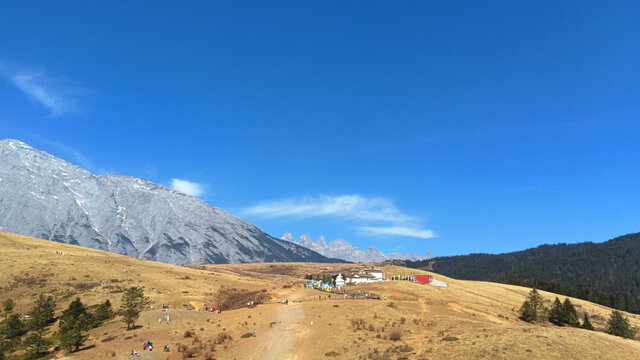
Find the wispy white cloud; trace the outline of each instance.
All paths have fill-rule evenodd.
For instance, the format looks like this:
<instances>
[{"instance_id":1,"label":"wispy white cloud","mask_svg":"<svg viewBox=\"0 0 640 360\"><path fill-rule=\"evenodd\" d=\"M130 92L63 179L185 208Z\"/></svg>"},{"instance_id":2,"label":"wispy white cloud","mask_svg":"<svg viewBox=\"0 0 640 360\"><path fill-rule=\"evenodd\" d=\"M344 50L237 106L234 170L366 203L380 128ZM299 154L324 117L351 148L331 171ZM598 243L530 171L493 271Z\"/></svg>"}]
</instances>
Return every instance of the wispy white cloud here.
<instances>
[{"instance_id":1,"label":"wispy white cloud","mask_svg":"<svg viewBox=\"0 0 640 360\"><path fill-rule=\"evenodd\" d=\"M204 185L188 181L175 178L171 180L171 188L196 197L200 197L204 193L205 187Z\"/></svg>"},{"instance_id":2,"label":"wispy white cloud","mask_svg":"<svg viewBox=\"0 0 640 360\"><path fill-rule=\"evenodd\" d=\"M369 198L357 195L346 195L332 196L326 195L310 196L265 202L245 208L242 213L249 215L254 215L271 218L280 217L299 217L304 218L325 216L346 218L367 221L377 221L397 223L414 221L414 218L399 211L392 201L381 197Z\"/></svg>"},{"instance_id":3,"label":"wispy white cloud","mask_svg":"<svg viewBox=\"0 0 640 360\"><path fill-rule=\"evenodd\" d=\"M60 82L49 75L42 69L36 70L17 70L9 68L6 64L0 62L0 74L14 85L21 90L30 98L49 110L51 117L77 113L78 109L76 105L76 101L70 94L70 89L62 85Z\"/></svg>"},{"instance_id":4,"label":"wispy white cloud","mask_svg":"<svg viewBox=\"0 0 640 360\"><path fill-rule=\"evenodd\" d=\"M419 238L426 239L437 237L436 236L435 232L431 230L423 229L419 227L395 226L382 227L368 226L362 226L357 228L365 234L375 236L402 236Z\"/></svg>"},{"instance_id":5,"label":"wispy white cloud","mask_svg":"<svg viewBox=\"0 0 640 360\"><path fill-rule=\"evenodd\" d=\"M355 228L368 236L400 236L426 239L435 237L435 233L431 230L423 229L418 218L407 214L398 209L392 200L382 197L366 197L356 194L351 195L326 195L308 196L264 202L242 209L242 214L271 218L287 217L300 218L328 217L345 219L361 223Z\"/></svg>"}]
</instances>

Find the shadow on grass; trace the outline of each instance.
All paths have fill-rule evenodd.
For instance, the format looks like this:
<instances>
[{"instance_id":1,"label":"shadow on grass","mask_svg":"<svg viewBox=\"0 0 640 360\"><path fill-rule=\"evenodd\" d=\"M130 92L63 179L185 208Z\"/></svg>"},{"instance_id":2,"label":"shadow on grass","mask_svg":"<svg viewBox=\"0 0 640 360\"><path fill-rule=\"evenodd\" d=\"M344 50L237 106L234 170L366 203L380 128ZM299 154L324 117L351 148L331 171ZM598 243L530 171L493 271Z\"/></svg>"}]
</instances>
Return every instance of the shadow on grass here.
<instances>
[{"instance_id":1,"label":"shadow on grass","mask_svg":"<svg viewBox=\"0 0 640 360\"><path fill-rule=\"evenodd\" d=\"M92 349L96 347L96 345L94 344L87 346L79 349L76 353L79 352Z\"/></svg>"}]
</instances>

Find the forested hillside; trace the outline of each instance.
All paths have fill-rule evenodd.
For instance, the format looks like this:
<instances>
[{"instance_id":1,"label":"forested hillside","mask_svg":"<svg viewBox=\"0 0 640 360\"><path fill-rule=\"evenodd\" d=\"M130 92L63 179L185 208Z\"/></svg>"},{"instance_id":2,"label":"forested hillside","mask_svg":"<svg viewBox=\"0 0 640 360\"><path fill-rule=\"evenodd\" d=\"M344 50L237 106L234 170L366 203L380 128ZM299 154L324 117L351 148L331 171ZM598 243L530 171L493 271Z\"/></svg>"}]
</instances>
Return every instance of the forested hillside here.
<instances>
[{"instance_id":1,"label":"forested hillside","mask_svg":"<svg viewBox=\"0 0 640 360\"><path fill-rule=\"evenodd\" d=\"M621 236L603 243L590 243L546 245L522 251L497 255L481 254L436 258L429 261L407 262L407 266L417 268L431 267L433 271L459 279L493 281L528 286L584 299L630 312L640 313L640 233Z\"/></svg>"}]
</instances>

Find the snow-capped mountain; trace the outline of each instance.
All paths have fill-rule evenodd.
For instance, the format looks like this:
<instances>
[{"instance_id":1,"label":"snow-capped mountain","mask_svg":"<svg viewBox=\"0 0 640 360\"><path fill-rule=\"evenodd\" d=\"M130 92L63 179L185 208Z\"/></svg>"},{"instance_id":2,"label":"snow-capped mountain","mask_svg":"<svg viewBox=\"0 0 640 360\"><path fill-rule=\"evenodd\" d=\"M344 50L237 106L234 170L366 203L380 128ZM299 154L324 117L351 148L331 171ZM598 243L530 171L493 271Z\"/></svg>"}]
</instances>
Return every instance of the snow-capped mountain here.
<instances>
[{"instance_id":1,"label":"snow-capped mountain","mask_svg":"<svg viewBox=\"0 0 640 360\"><path fill-rule=\"evenodd\" d=\"M330 242L326 244L324 236L319 237L315 243L312 238L307 234L303 234L297 243L291 233L285 232L281 239L289 242L296 243L330 258L342 259L347 261L360 263L365 262L380 262L388 260L410 260L414 261L430 259L436 257L429 251L425 256L421 256L416 253L406 254L407 253L396 252L386 255L372 245L365 250L360 250L344 240L338 239Z\"/></svg>"},{"instance_id":2,"label":"snow-capped mountain","mask_svg":"<svg viewBox=\"0 0 640 360\"><path fill-rule=\"evenodd\" d=\"M144 179L120 175L94 175L86 170L15 140L0 140L0 230L61 242L84 246L146 259L176 264L195 263L228 263L282 261L306 261L325 262L330 260L319 254L294 243L273 238L255 226L221 209L210 206L197 198Z\"/></svg>"}]
</instances>

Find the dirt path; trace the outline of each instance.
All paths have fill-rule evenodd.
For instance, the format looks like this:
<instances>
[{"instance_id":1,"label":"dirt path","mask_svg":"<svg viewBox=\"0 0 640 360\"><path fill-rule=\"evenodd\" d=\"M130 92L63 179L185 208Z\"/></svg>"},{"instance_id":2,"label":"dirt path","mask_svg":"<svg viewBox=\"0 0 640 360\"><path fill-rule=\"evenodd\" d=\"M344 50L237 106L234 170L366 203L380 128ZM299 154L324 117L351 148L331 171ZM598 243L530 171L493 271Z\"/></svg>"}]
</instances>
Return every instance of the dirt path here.
<instances>
[{"instance_id":1,"label":"dirt path","mask_svg":"<svg viewBox=\"0 0 640 360\"><path fill-rule=\"evenodd\" d=\"M264 334L257 334L258 343L250 359L272 359L276 360L285 359L304 359L304 352L305 344L311 331L310 320L305 317L304 309L302 304L291 304L289 305L281 305L274 313L271 321L276 323Z\"/></svg>"}]
</instances>

